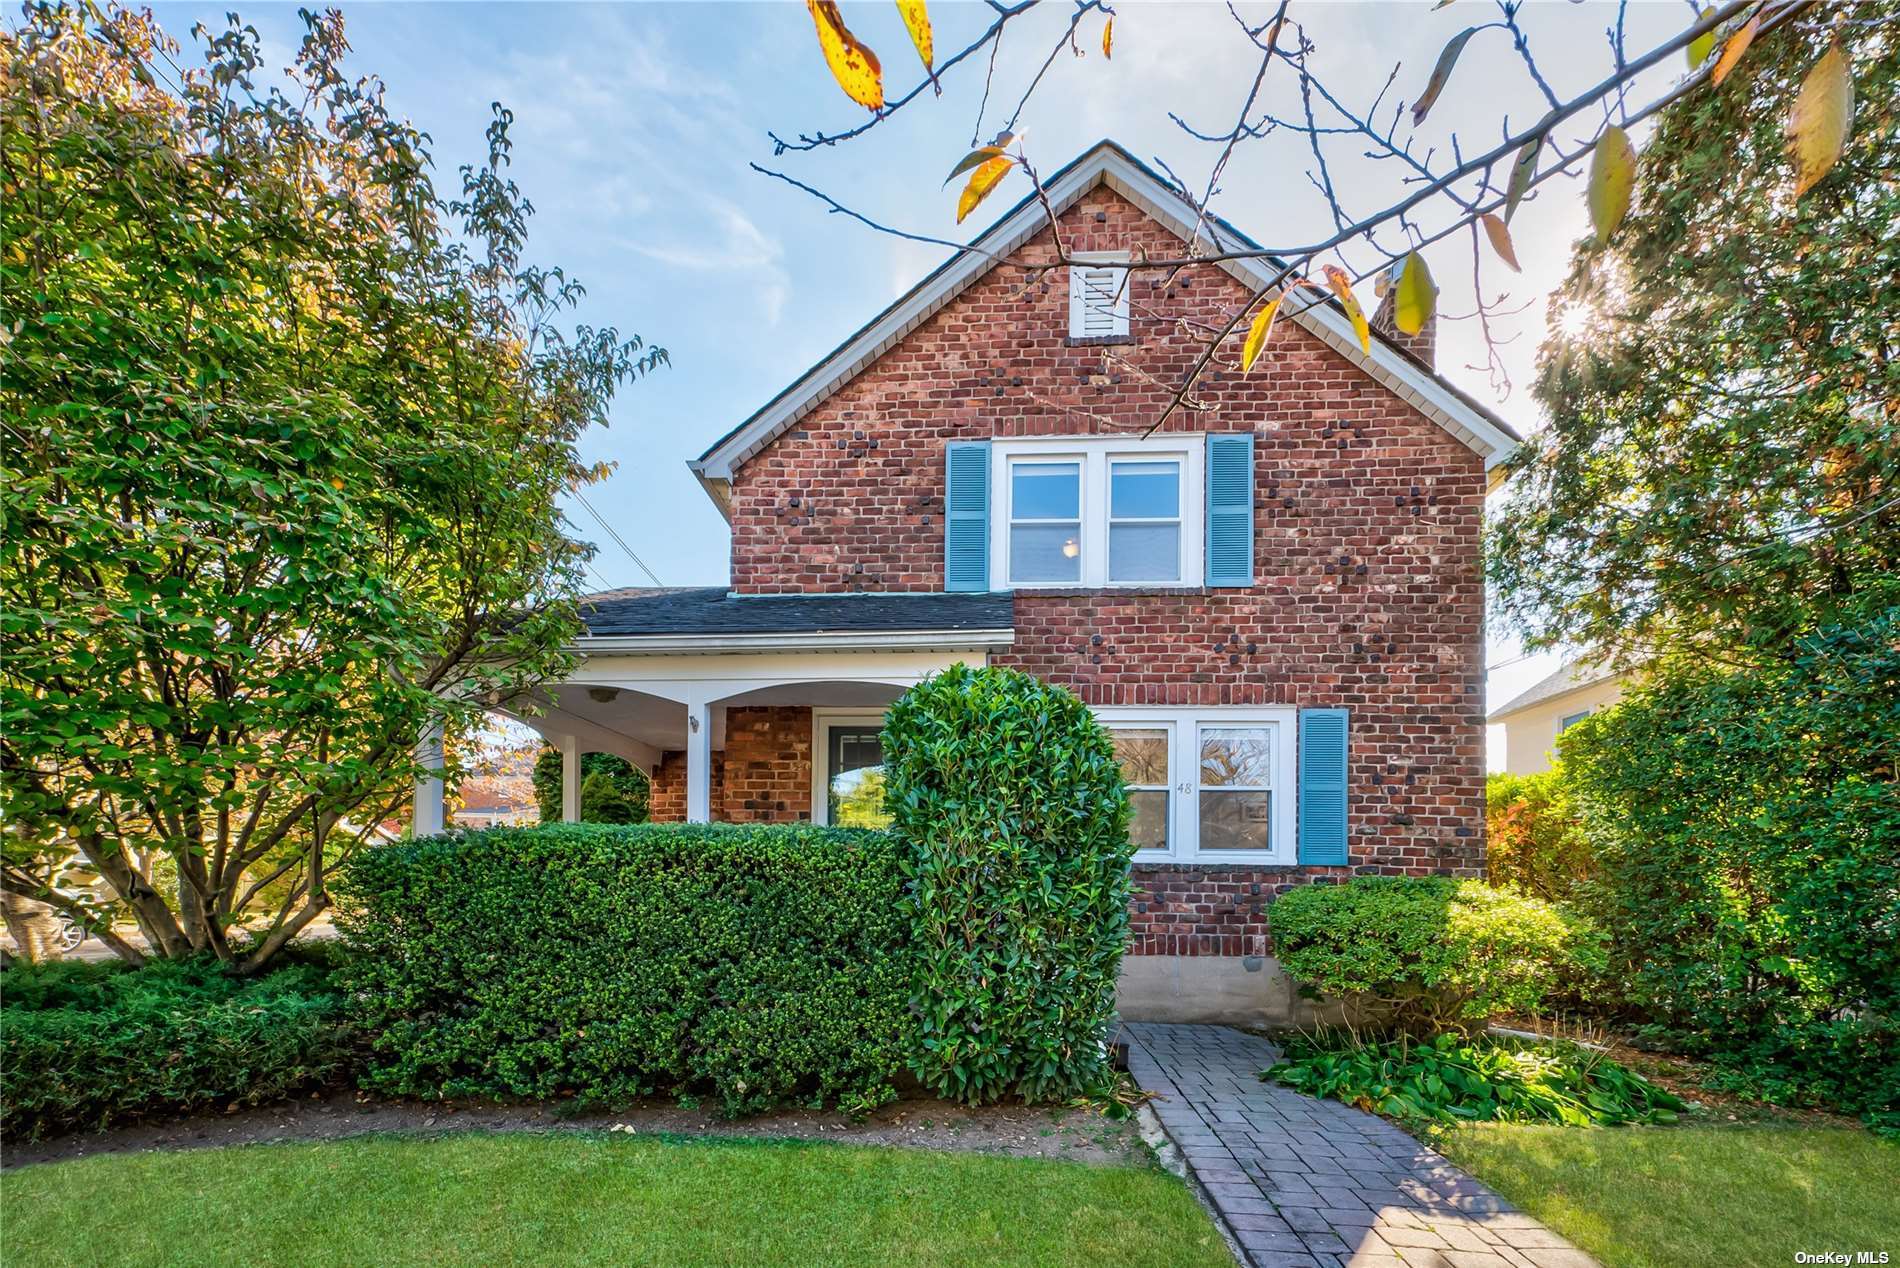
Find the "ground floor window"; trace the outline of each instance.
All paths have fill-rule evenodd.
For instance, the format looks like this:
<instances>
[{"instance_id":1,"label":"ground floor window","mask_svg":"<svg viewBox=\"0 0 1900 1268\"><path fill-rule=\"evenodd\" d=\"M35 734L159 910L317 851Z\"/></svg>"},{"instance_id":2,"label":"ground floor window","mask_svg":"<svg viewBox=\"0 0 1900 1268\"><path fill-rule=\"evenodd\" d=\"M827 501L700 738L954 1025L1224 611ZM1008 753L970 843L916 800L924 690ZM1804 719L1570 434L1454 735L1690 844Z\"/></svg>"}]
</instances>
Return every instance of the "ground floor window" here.
<instances>
[{"instance_id":1,"label":"ground floor window","mask_svg":"<svg viewBox=\"0 0 1900 1268\"><path fill-rule=\"evenodd\" d=\"M1130 795L1130 831L1140 861L1163 860L1239 863L1291 863L1294 859L1294 803L1296 711L1290 708L1155 709L1118 707L1095 710L1113 738Z\"/></svg>"},{"instance_id":2,"label":"ground floor window","mask_svg":"<svg viewBox=\"0 0 1900 1268\"><path fill-rule=\"evenodd\" d=\"M835 826L880 828L888 825L892 818L884 809L885 775L881 745L882 715L814 715L814 817L817 822Z\"/></svg>"}]
</instances>

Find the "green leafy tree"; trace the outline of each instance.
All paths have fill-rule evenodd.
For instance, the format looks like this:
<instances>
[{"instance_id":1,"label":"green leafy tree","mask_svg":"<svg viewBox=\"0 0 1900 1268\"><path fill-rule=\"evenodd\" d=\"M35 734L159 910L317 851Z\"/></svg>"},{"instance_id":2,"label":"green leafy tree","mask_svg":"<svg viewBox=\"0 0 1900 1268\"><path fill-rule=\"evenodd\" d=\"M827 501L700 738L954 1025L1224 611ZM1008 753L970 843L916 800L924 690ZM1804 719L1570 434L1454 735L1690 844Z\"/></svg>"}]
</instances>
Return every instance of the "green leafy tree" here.
<instances>
[{"instance_id":1,"label":"green leafy tree","mask_svg":"<svg viewBox=\"0 0 1900 1268\"><path fill-rule=\"evenodd\" d=\"M581 754L581 823L643 823L649 818L650 782L645 772L615 754L588 752ZM542 746L531 775L541 823L554 823L562 820L562 753L552 746Z\"/></svg>"},{"instance_id":2,"label":"green leafy tree","mask_svg":"<svg viewBox=\"0 0 1900 1268\"><path fill-rule=\"evenodd\" d=\"M560 532L559 494L602 473L579 462L575 443L620 385L666 357L610 330L556 328L582 292L566 275L523 262L529 207L509 178L509 113L496 107L486 162L462 168L456 198L434 191L427 137L385 113L381 82L345 73L342 18L312 14L284 86L261 86L259 36L236 19L216 34L200 28L197 66L146 15L33 5L0 38L5 67L0 142L6 209L0 240L7 348L0 384L6 455L0 571L0 755L4 755L5 889L52 901L35 862L73 852L108 882L158 957L208 953L254 971L330 904L326 876L409 794L425 729L462 734L488 700L508 697L565 669L583 556ZM128 960L141 953L104 927L99 935Z\"/></svg>"},{"instance_id":3,"label":"green leafy tree","mask_svg":"<svg viewBox=\"0 0 1900 1268\"><path fill-rule=\"evenodd\" d=\"M1642 151L1640 202L1607 249L1582 248L1552 306L1553 337L1543 347L1536 393L1550 420L1525 446L1491 538L1490 569L1502 609L1543 645L1567 643L1644 657L1674 645L1736 663L1788 657L1799 638L1871 606L1865 596L1900 572L1900 328L1893 318L1900 268L1900 129L1894 0L1856 6L1854 22L1800 26L1754 46L1722 85L1670 105ZM1797 200L1786 127L1805 80L1836 36L1854 72L1853 130L1834 170Z\"/></svg>"},{"instance_id":4,"label":"green leafy tree","mask_svg":"<svg viewBox=\"0 0 1900 1268\"><path fill-rule=\"evenodd\" d=\"M1900 69L1895 0L1878 0L1836 21L1799 23L1750 50L1720 86L1670 105L1642 152L1639 203L1607 250L1583 249L1555 302L1537 390L1551 423L1528 444L1492 536L1489 566L1503 609L1538 645L1579 644L1650 668L1618 707L1565 732L1559 748L1598 868L1583 897L1609 935L1610 977L1648 1018L1766 1094L1891 1115L1896 1096L1900 905L1900 659L1900 326L1894 319L1894 280L1900 277ZM1811 136L1790 146L1790 122L1843 95L1842 63L1851 68L1852 128L1832 170L1812 162Z\"/></svg>"}]
</instances>

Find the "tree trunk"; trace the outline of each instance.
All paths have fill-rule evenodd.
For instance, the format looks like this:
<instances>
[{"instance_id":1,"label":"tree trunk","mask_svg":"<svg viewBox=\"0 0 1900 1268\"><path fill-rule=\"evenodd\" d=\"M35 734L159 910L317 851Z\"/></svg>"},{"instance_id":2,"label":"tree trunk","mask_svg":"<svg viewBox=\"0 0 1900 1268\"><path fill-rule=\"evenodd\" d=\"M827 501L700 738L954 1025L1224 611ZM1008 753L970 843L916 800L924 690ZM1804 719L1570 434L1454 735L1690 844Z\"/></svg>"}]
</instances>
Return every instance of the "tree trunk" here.
<instances>
[{"instance_id":1,"label":"tree trunk","mask_svg":"<svg viewBox=\"0 0 1900 1268\"><path fill-rule=\"evenodd\" d=\"M52 906L11 892L0 891L0 908L4 913L5 924L19 950L20 957L32 964L62 957L64 953L59 937L59 927Z\"/></svg>"}]
</instances>

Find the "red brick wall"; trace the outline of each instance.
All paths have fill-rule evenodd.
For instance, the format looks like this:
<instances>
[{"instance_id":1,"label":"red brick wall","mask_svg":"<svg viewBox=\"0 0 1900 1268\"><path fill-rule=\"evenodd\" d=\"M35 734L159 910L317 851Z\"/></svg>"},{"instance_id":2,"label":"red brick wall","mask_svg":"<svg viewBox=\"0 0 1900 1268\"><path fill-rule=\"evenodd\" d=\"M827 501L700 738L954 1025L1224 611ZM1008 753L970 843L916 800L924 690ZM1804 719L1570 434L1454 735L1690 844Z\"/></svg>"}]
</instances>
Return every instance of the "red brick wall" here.
<instances>
[{"instance_id":1,"label":"red brick wall","mask_svg":"<svg viewBox=\"0 0 1900 1268\"><path fill-rule=\"evenodd\" d=\"M1480 529L1485 476L1480 458L1296 323L1284 320L1250 376L1218 363L1199 393L1209 409L1175 415L1169 430L1250 431L1256 436L1256 589L1018 593L1016 644L992 659L1073 688L1089 704L1349 706L1351 713L1350 855L1356 871L1477 875L1482 867L1483 748ZM1245 293L1214 267L1182 274L1165 289L1158 274L1134 275L1132 345L1069 347L1065 277L1000 265L741 469L733 485L733 585L743 592L941 589L943 445L950 439L1108 433L1147 426L1200 347L1176 322L1218 324ZM1141 867L1134 920L1138 951L1153 954L1257 954L1272 893L1335 869ZM1064 216L1070 250L1140 249L1173 255L1180 244L1118 195L1100 188ZM1025 246L1018 259L1048 259L1047 235Z\"/></svg>"},{"instance_id":2,"label":"red brick wall","mask_svg":"<svg viewBox=\"0 0 1900 1268\"><path fill-rule=\"evenodd\" d=\"M800 707L736 707L726 710L725 748L713 752L710 797L715 822L803 822L811 819L811 710ZM682 822L686 819L685 753L671 750L664 754L652 782L649 819L653 822Z\"/></svg>"},{"instance_id":3,"label":"red brick wall","mask_svg":"<svg viewBox=\"0 0 1900 1268\"><path fill-rule=\"evenodd\" d=\"M714 804L722 809L714 817L727 822L809 822L812 816L812 719L809 707L746 707L727 710L721 792Z\"/></svg>"}]
</instances>

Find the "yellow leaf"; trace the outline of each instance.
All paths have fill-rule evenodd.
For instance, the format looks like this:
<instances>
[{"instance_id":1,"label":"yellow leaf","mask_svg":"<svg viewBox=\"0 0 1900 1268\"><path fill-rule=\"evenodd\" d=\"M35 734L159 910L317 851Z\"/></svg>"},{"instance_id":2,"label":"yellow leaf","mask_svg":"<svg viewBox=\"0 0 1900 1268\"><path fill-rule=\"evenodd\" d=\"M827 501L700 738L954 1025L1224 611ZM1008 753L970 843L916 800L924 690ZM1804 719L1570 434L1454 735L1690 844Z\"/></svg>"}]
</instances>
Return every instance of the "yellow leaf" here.
<instances>
[{"instance_id":1,"label":"yellow leaf","mask_svg":"<svg viewBox=\"0 0 1900 1268\"><path fill-rule=\"evenodd\" d=\"M989 144L976 148L964 156L953 168L946 178L944 186L961 174L990 160L1004 153L1004 149L1015 140L1013 134L1006 131L998 134L996 140Z\"/></svg>"},{"instance_id":2,"label":"yellow leaf","mask_svg":"<svg viewBox=\"0 0 1900 1268\"><path fill-rule=\"evenodd\" d=\"M1343 269L1330 263L1322 267L1329 287L1339 299L1346 311L1364 352L1370 355L1370 328L1364 311L1353 292L1350 278Z\"/></svg>"},{"instance_id":3,"label":"yellow leaf","mask_svg":"<svg viewBox=\"0 0 1900 1268\"><path fill-rule=\"evenodd\" d=\"M1397 283L1393 311L1394 323L1401 332L1409 336L1417 336L1434 314L1438 290L1422 257L1415 251L1408 255Z\"/></svg>"},{"instance_id":4,"label":"yellow leaf","mask_svg":"<svg viewBox=\"0 0 1900 1268\"><path fill-rule=\"evenodd\" d=\"M1113 25L1113 19L1111 15L1105 24L1102 39L1102 51L1105 59L1112 59Z\"/></svg>"},{"instance_id":5,"label":"yellow leaf","mask_svg":"<svg viewBox=\"0 0 1900 1268\"><path fill-rule=\"evenodd\" d=\"M1508 188L1505 218L1507 222L1511 219L1536 173L1536 163L1544 139L1540 136L1527 141L1515 158Z\"/></svg>"},{"instance_id":6,"label":"yellow leaf","mask_svg":"<svg viewBox=\"0 0 1900 1268\"><path fill-rule=\"evenodd\" d=\"M1253 322L1245 339L1242 352L1242 373L1250 370L1269 336L1279 308L1284 296L1284 291L1262 307Z\"/></svg>"},{"instance_id":7,"label":"yellow leaf","mask_svg":"<svg viewBox=\"0 0 1900 1268\"><path fill-rule=\"evenodd\" d=\"M934 71L934 47L932 30L926 7L926 0L895 0L920 58L927 70Z\"/></svg>"},{"instance_id":8,"label":"yellow leaf","mask_svg":"<svg viewBox=\"0 0 1900 1268\"><path fill-rule=\"evenodd\" d=\"M1854 102L1853 83L1837 42L1831 45L1807 75L1791 112L1788 129L1791 154L1796 168L1796 196L1803 194L1826 176L1841 155L1852 127Z\"/></svg>"},{"instance_id":9,"label":"yellow leaf","mask_svg":"<svg viewBox=\"0 0 1900 1268\"><path fill-rule=\"evenodd\" d=\"M808 9L813 19L824 56L836 81L849 98L873 111L882 110L884 103L880 64L876 55L850 32L844 23L835 0L806 0Z\"/></svg>"},{"instance_id":10,"label":"yellow leaf","mask_svg":"<svg viewBox=\"0 0 1900 1268\"><path fill-rule=\"evenodd\" d=\"M1495 253L1515 272L1521 272L1521 268L1515 255L1513 243L1506 222L1494 214L1486 214L1480 219Z\"/></svg>"},{"instance_id":11,"label":"yellow leaf","mask_svg":"<svg viewBox=\"0 0 1900 1268\"><path fill-rule=\"evenodd\" d=\"M959 198L956 219L959 224L982 202L1013 166L1013 160L1004 154L986 161L976 168Z\"/></svg>"},{"instance_id":12,"label":"yellow leaf","mask_svg":"<svg viewBox=\"0 0 1900 1268\"><path fill-rule=\"evenodd\" d=\"M1711 75L1711 84L1719 86L1733 69L1747 50L1758 31L1762 15L1758 11L1744 26L1729 37Z\"/></svg>"},{"instance_id":13,"label":"yellow leaf","mask_svg":"<svg viewBox=\"0 0 1900 1268\"><path fill-rule=\"evenodd\" d=\"M1688 66L1692 71L1700 67L1713 50L1716 34L1712 26L1708 31L1692 39L1686 47ZM1713 14L1715 9L1706 7L1697 12L1697 23L1708 20Z\"/></svg>"},{"instance_id":14,"label":"yellow leaf","mask_svg":"<svg viewBox=\"0 0 1900 1268\"><path fill-rule=\"evenodd\" d=\"M1466 43L1479 29L1474 27L1465 29L1451 39L1442 49L1437 62L1425 88L1413 105L1412 114L1414 127L1421 123L1444 88Z\"/></svg>"},{"instance_id":15,"label":"yellow leaf","mask_svg":"<svg viewBox=\"0 0 1900 1268\"><path fill-rule=\"evenodd\" d=\"M1636 177L1636 155L1626 133L1619 126L1609 126L1596 144L1589 175L1588 205L1598 247L1606 245L1628 211Z\"/></svg>"}]
</instances>

